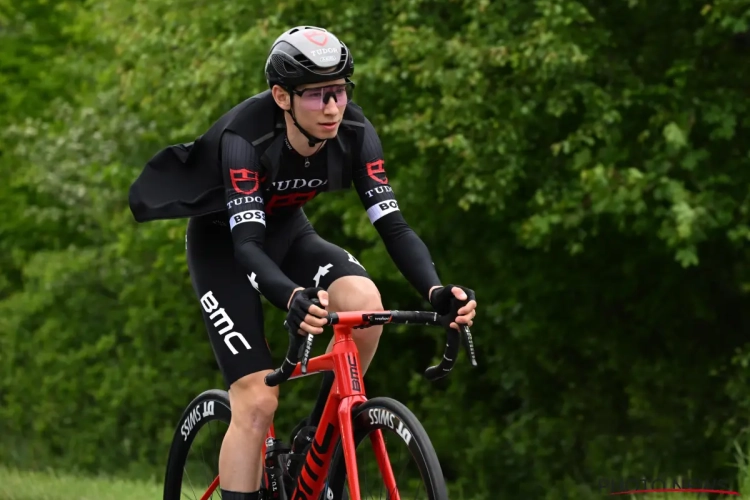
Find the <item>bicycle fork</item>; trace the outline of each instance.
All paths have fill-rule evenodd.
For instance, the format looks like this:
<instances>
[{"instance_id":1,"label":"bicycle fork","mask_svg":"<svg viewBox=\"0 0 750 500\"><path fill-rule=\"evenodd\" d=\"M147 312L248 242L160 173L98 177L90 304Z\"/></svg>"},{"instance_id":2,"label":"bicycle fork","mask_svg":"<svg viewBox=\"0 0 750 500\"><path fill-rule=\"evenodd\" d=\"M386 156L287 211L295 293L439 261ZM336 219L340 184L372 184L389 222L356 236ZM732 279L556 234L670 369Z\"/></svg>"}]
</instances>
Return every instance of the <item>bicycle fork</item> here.
<instances>
[{"instance_id":1,"label":"bicycle fork","mask_svg":"<svg viewBox=\"0 0 750 500\"><path fill-rule=\"evenodd\" d=\"M323 489L327 487L328 468L333 456L335 442L341 437L342 448L346 469L350 500L360 500L361 496L356 458L356 446L354 438L354 427L352 415L357 406L367 401L363 389L364 385L359 371L359 358L357 352L347 352L334 358L336 373L344 375L338 379L327 401L313 441L297 479L296 486L289 500L318 500ZM392 500L399 500L394 476L381 431L377 430L371 433L370 437L383 480ZM324 500L331 500L332 492L326 490Z\"/></svg>"},{"instance_id":2,"label":"bicycle fork","mask_svg":"<svg viewBox=\"0 0 750 500\"><path fill-rule=\"evenodd\" d=\"M356 459L356 445L354 439L354 430L352 413L356 407L364 401L354 397L342 399L338 412L342 438L342 443L350 495L350 500L360 500L361 496L360 487L358 479L358 467ZM369 434L372 445L385 486L391 500L399 500L400 498L396 487L396 483L391 466L382 432L378 429Z\"/></svg>"}]
</instances>

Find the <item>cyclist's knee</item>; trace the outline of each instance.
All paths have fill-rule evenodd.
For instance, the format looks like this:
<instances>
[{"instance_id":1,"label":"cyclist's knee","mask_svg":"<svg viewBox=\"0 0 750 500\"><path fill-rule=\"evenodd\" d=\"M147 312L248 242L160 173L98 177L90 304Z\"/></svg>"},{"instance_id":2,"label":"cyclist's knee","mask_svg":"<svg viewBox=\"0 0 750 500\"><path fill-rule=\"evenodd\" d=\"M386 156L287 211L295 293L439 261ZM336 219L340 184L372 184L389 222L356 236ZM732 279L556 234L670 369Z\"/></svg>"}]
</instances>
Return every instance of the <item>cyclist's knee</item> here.
<instances>
[{"instance_id":1,"label":"cyclist's knee","mask_svg":"<svg viewBox=\"0 0 750 500\"><path fill-rule=\"evenodd\" d=\"M264 384L264 377L270 371L264 371L245 376L233 383L229 391L232 413L231 424L247 432L257 432L265 434L271 423L275 412L278 406L278 387L269 387Z\"/></svg>"},{"instance_id":2,"label":"cyclist's knee","mask_svg":"<svg viewBox=\"0 0 750 500\"><path fill-rule=\"evenodd\" d=\"M357 276L345 276L334 281L328 288L330 305L329 310L340 312L360 310L381 311L383 307L380 293L374 283L368 278Z\"/></svg>"},{"instance_id":3,"label":"cyclist's knee","mask_svg":"<svg viewBox=\"0 0 750 500\"><path fill-rule=\"evenodd\" d=\"M340 312L361 310L374 311L382 311L383 307L380 293L374 283L368 278L357 276L347 276L335 280L328 288L329 294L330 310ZM383 329L381 325L352 331L352 337L360 349L372 350L376 348Z\"/></svg>"}]
</instances>

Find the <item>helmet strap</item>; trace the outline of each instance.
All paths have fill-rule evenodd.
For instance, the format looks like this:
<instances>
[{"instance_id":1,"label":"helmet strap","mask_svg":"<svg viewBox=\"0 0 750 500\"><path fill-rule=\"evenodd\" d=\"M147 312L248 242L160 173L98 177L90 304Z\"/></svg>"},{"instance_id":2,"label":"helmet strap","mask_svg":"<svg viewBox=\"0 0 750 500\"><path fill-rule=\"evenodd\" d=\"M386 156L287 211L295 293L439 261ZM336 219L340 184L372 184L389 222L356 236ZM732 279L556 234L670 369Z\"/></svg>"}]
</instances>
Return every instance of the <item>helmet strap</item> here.
<instances>
[{"instance_id":1,"label":"helmet strap","mask_svg":"<svg viewBox=\"0 0 750 500\"><path fill-rule=\"evenodd\" d=\"M300 125L297 121L293 111L293 92L289 92L290 98L290 109L286 111L289 113L292 118L294 124L300 131L308 140L308 145L313 148L315 145L324 141L326 139L322 139L315 137L305 130Z\"/></svg>"}]
</instances>

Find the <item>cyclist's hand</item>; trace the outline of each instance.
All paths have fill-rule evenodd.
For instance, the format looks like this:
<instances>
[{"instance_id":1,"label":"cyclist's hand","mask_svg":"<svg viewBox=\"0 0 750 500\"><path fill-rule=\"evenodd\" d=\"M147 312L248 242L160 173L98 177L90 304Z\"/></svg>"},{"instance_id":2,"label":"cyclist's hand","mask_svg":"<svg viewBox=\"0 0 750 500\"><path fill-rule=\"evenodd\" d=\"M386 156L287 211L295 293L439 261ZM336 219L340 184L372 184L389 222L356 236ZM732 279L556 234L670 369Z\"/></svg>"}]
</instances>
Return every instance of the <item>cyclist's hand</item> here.
<instances>
[{"instance_id":1,"label":"cyclist's hand","mask_svg":"<svg viewBox=\"0 0 750 500\"><path fill-rule=\"evenodd\" d=\"M436 287L431 290L430 295L430 303L438 314L443 315L450 313L452 302L455 300L466 303L458 309L458 315L452 323L450 324L451 328L458 329L458 324L473 325L473 319L476 315L476 299L474 291L466 287L455 285L448 285L443 287Z\"/></svg>"},{"instance_id":2,"label":"cyclist's hand","mask_svg":"<svg viewBox=\"0 0 750 500\"><path fill-rule=\"evenodd\" d=\"M324 289L317 287L318 288L295 289L289 301L289 307L285 323L300 335L313 334L319 334L323 332L323 327L327 322L326 318L327 312L324 308L328 306L328 293ZM310 299L318 298L323 308L314 305Z\"/></svg>"}]
</instances>

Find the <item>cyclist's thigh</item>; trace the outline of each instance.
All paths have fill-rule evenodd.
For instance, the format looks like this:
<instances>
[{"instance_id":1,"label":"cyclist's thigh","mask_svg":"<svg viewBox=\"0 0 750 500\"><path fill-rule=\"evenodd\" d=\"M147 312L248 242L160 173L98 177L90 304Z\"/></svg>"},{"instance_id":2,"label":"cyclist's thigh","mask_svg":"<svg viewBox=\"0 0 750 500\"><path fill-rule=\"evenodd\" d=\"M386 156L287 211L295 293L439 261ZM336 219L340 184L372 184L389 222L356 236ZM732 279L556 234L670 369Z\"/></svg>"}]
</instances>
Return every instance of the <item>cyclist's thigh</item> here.
<instances>
[{"instance_id":1,"label":"cyclist's thigh","mask_svg":"<svg viewBox=\"0 0 750 500\"><path fill-rule=\"evenodd\" d=\"M244 269L235 258L232 237L225 221L208 218L190 219L186 235L187 261L194 290L199 300L203 317L214 354L228 388L236 381L244 376L264 370L270 370L274 368L270 352L264 334L263 312L259 294L252 284Z\"/></svg>"},{"instance_id":2,"label":"cyclist's thigh","mask_svg":"<svg viewBox=\"0 0 750 500\"><path fill-rule=\"evenodd\" d=\"M281 270L293 281L303 287L320 287L326 290L336 279L346 276L361 276L370 279L366 270L351 253L344 249L323 239L309 225L293 242L282 264Z\"/></svg>"}]
</instances>

